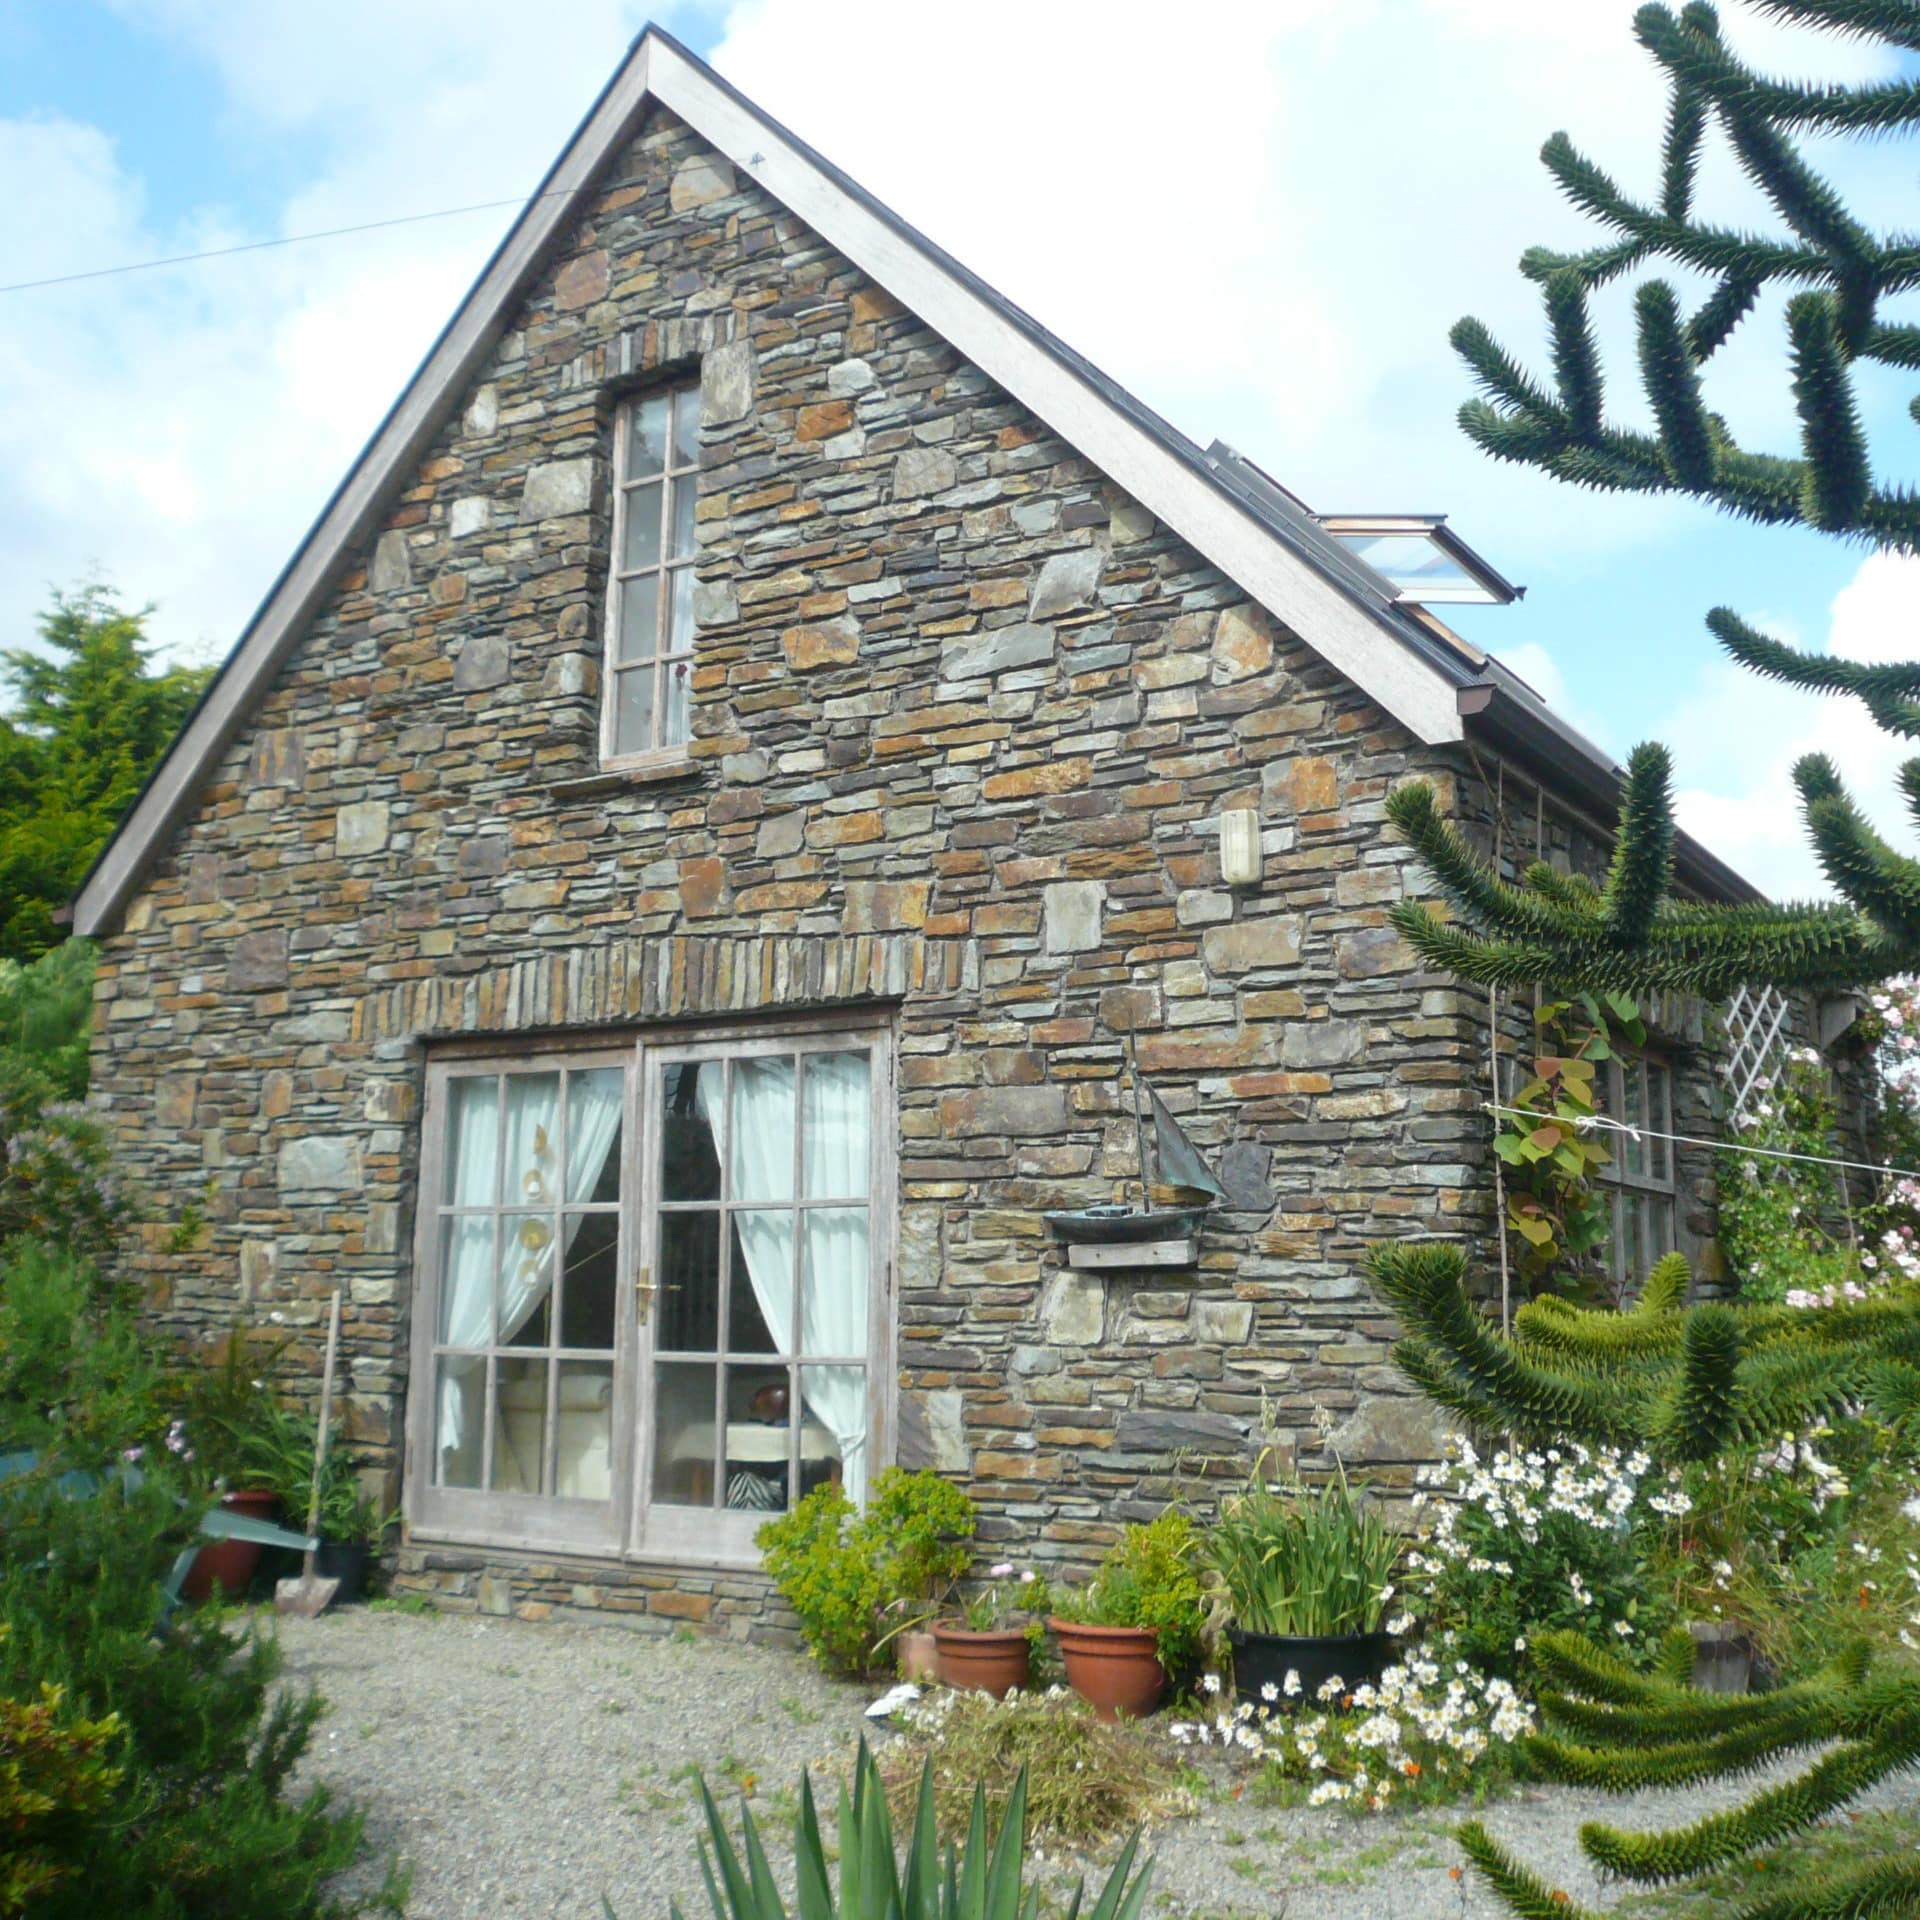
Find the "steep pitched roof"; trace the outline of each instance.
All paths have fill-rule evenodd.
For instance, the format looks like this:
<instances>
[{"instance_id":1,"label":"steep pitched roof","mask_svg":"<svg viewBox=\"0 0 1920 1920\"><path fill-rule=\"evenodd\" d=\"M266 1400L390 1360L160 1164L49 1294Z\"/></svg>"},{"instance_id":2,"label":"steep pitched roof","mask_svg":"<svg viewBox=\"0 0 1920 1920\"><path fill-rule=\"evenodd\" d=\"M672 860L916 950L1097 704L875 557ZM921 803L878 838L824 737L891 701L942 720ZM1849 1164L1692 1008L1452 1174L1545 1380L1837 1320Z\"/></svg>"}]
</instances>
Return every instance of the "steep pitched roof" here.
<instances>
[{"instance_id":1,"label":"steep pitched roof","mask_svg":"<svg viewBox=\"0 0 1920 1920\"><path fill-rule=\"evenodd\" d=\"M74 931L90 935L107 929L334 583L342 563L372 530L494 345L535 277L594 195L602 169L635 133L650 102L658 101L1053 429L1427 745L1466 738L1466 712L1504 714L1513 735L1505 744L1556 773L1583 775L1596 802L1618 785L1610 759L1550 715L1523 682L1393 597L1381 581L1249 464L1196 445L746 99L669 35L652 26L639 37L302 543L82 885L73 907ZM1686 849L1700 885L1745 896L1753 890L1699 849Z\"/></svg>"}]
</instances>

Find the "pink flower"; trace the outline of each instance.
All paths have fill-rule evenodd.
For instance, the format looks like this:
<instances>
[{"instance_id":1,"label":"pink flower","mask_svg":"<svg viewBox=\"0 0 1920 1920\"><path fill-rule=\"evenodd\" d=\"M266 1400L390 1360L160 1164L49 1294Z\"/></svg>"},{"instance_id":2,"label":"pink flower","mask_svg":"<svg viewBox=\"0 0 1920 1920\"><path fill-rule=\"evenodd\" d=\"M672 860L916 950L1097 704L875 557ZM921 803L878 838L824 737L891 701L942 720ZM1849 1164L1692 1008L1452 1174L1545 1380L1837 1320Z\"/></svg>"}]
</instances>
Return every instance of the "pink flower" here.
<instances>
[{"instance_id":1,"label":"pink flower","mask_svg":"<svg viewBox=\"0 0 1920 1920\"><path fill-rule=\"evenodd\" d=\"M1006 1577L1012 1574L1014 1570L1012 1564L1003 1562L993 1566L989 1570L989 1577L996 1579Z\"/></svg>"}]
</instances>

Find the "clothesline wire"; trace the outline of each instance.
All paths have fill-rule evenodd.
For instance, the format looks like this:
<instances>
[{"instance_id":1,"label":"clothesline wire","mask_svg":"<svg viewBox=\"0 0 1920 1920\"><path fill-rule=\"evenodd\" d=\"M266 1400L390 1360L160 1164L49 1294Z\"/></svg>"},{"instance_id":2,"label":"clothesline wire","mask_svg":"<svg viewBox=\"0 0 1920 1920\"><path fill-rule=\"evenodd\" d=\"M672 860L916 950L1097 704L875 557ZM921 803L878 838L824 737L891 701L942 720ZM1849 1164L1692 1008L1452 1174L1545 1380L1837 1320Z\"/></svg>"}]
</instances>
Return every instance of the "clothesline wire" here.
<instances>
[{"instance_id":1,"label":"clothesline wire","mask_svg":"<svg viewBox=\"0 0 1920 1920\"><path fill-rule=\"evenodd\" d=\"M80 272L0 285L1 295L152 270L337 237L347 236L479 212L528 205L545 198L564 197L577 189L564 187L530 195L499 199L252 242Z\"/></svg>"},{"instance_id":2,"label":"clothesline wire","mask_svg":"<svg viewBox=\"0 0 1920 1920\"><path fill-rule=\"evenodd\" d=\"M1780 1149L1772 1149L1726 1140L1715 1140L1630 1125L1598 1114L1577 1117L1571 1122L1557 1121L1553 1124L1571 1124L1577 1132L1597 1128L1626 1134L1637 1140L1647 1138L1701 1147L1716 1151L1826 1166L1920 1180L1920 1169L1911 1169ZM1507 1115L1542 1120L1547 1119L1536 1109L1526 1109L1488 1101L1483 1110L1496 1115Z\"/></svg>"}]
</instances>

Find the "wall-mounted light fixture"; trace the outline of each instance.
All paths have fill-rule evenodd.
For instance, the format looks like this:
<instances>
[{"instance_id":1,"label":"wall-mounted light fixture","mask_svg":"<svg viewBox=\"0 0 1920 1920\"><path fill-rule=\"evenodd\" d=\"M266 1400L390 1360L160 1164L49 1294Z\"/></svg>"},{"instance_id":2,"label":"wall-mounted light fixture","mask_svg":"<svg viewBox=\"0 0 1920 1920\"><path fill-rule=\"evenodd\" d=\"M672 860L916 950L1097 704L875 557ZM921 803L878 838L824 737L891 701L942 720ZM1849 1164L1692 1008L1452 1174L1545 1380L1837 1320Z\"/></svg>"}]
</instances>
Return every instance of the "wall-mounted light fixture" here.
<instances>
[{"instance_id":1,"label":"wall-mounted light fixture","mask_svg":"<svg viewBox=\"0 0 1920 1920\"><path fill-rule=\"evenodd\" d=\"M1223 881L1230 886L1250 886L1258 883L1262 876L1262 857L1259 814L1254 808L1224 810L1220 817L1220 864Z\"/></svg>"}]
</instances>

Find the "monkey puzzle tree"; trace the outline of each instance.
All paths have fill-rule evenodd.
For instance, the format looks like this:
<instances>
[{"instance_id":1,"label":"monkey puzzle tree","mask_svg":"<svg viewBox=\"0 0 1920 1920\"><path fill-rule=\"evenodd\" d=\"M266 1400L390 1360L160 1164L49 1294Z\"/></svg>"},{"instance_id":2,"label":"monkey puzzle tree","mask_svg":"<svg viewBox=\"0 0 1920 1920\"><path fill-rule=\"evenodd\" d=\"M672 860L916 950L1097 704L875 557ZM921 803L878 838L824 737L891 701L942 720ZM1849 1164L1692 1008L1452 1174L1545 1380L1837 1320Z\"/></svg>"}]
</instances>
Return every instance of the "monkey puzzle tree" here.
<instances>
[{"instance_id":1,"label":"monkey puzzle tree","mask_svg":"<svg viewBox=\"0 0 1920 1920\"><path fill-rule=\"evenodd\" d=\"M1795 83L1758 74L1723 42L1714 8L1696 0L1679 10L1642 6L1633 30L1663 70L1671 94L1656 195L1636 198L1556 132L1541 157L1566 196L1610 231L1586 252L1527 251L1521 271L1540 285L1551 342L1552 385L1531 377L1478 320L1461 319L1451 336L1483 392L1461 409L1462 427L1485 452L1596 490L1687 494L1764 525L1802 525L1892 550L1920 549L1920 493L1875 481L1854 384L1859 366L1920 370L1920 325L1883 317L1884 304L1920 286L1920 234L1876 235L1856 219L1796 147L1797 136L1857 133L1878 139L1920 125L1920 82L1904 76L1858 86ZM1412 784L1393 795L1388 808L1463 924L1447 924L1417 902L1396 909L1395 924L1427 961L1476 982L1635 991L1662 988L1721 996L1739 983L1836 990L1920 968L1920 862L1893 849L1868 823L1827 758L1810 754L1794 768L1809 833L1838 902L1788 906L1688 904L1672 897L1675 831L1667 750L1649 743L1630 756L1611 868L1601 887L1536 864L1516 887L1479 859L1440 815L1430 788ZM1742 447L1704 391L1706 367L1771 287L1791 290L1785 310L1789 372L1802 443L1797 458ZM1706 623L1733 658L1762 675L1808 691L1857 697L1882 729L1902 739L1920 738L1920 660L1875 666L1792 648L1723 606ZM1651 433L1610 421L1589 302L1602 288L1653 262L1712 281L1712 291L1689 313L1669 279L1646 278L1634 293L1640 378L1654 419ZM1920 52L1920 5L1913 0L1748 0L1758 14ZM1766 236L1715 223L1693 204L1702 147L1710 125L1720 128L1740 166L1778 213L1784 231ZM1920 824L1920 757L1900 774L1909 811Z\"/></svg>"},{"instance_id":2,"label":"monkey puzzle tree","mask_svg":"<svg viewBox=\"0 0 1920 1920\"><path fill-rule=\"evenodd\" d=\"M1632 1312L1592 1311L1547 1295L1519 1309L1511 1337L1489 1324L1467 1295L1462 1250L1442 1243L1401 1242L1372 1251L1371 1277L1407 1328L1395 1361L1426 1396L1475 1427L1543 1448L1558 1440L1637 1448L1666 1465L1712 1461L1724 1451L1865 1407L1890 1428L1911 1428L1920 1410L1920 1313L1911 1294L1818 1309L1684 1302L1689 1273L1678 1254L1657 1264ZM1598 1820L1582 1826L1581 1848L1606 1874L1654 1884L1688 1880L1805 1833L1875 1783L1920 1764L1920 1671L1871 1668L1864 1646L1839 1647L1821 1670L1771 1692L1736 1696L1694 1689L1692 1640L1682 1628L1646 1674L1570 1632L1540 1633L1532 1642L1544 1731L1528 1742L1529 1759L1547 1778L1620 1793L1744 1776L1772 1762L1803 1761L1798 1773L1677 1830L1627 1831ZM1810 1877L1744 1912L1741 1920L1886 1920L1920 1914L1920 1866L1869 1859ZM1460 1830L1461 1846L1510 1911L1532 1920L1580 1920L1585 1911L1513 1858L1476 1821Z\"/></svg>"},{"instance_id":3,"label":"monkey puzzle tree","mask_svg":"<svg viewBox=\"0 0 1920 1920\"><path fill-rule=\"evenodd\" d=\"M1688 494L1767 525L1798 524L1894 550L1920 550L1920 495L1875 483L1853 383L1861 364L1920 370L1920 327L1883 316L1883 303L1920 287L1920 236L1871 234L1806 162L1795 140L1809 134L1887 135L1920 124L1920 81L1905 76L1858 87L1799 84L1760 75L1723 43L1714 9L1698 1L1640 8L1634 32L1663 70L1671 95L1657 196L1635 199L1558 133L1542 155L1563 191L1611 232L1588 252L1529 252L1522 270L1541 286L1551 340L1552 386L1529 377L1478 321L1462 320L1452 336L1483 390L1461 413L1465 430L1487 452L1596 489ZM1912 1289L1821 1309L1684 1303L1685 1267L1663 1262L1631 1314L1596 1314L1547 1298L1521 1309L1511 1338L1491 1327L1469 1297L1459 1249L1409 1243L1375 1251L1372 1276L1407 1328L1397 1360L1421 1391L1478 1428L1526 1438L1637 1446L1668 1462L1714 1460L1723 1450L1863 1408L1910 1440L1920 1416L1920 1304ZM1667 988L1719 998L1740 983L1833 990L1920 969L1920 862L1893 850L1864 819L1829 760L1809 755L1795 769L1808 829L1838 902L1796 906L1691 904L1673 898L1675 835L1668 754L1650 744L1631 755L1609 873L1599 886L1536 864L1514 886L1472 852L1419 784L1393 795L1388 808L1459 918L1453 924L1408 901L1394 922L1426 961L1478 982L1638 994ZM1768 1694L1732 1697L1695 1690L1684 1637L1646 1673L1569 1635L1535 1640L1545 1732L1531 1746L1543 1773L1612 1791L1739 1778L1772 1761L1801 1760L1793 1775L1680 1829L1635 1833L1591 1821L1582 1848L1604 1872L1646 1882L1685 1881L1803 1833L1878 1780L1920 1764L1920 1671L1871 1669L1863 1648L1836 1649L1827 1667ZM1773 285L1788 289L1785 332L1802 449L1790 459L1742 448L1703 392L1705 367ZM1803 690L1857 697L1888 734L1920 739L1920 662L1871 666L1793 649L1722 607L1708 625L1736 661ZM1635 293L1640 371L1655 430L1634 431L1609 420L1588 303L1605 286L1655 261L1710 279L1713 290L1689 313L1670 281L1648 278ZM1920 1870L1906 1859L1841 1861L1751 1905L1747 1920L1856 1920L1920 1913ZM1750 0L1757 13L1920 53L1920 0ZM1702 143L1714 125L1784 223L1776 237L1715 225L1693 207ZM1583 1912L1472 1823L1459 1836L1470 1858L1509 1911L1537 1920ZM1909 811L1920 825L1920 756L1900 776Z\"/></svg>"}]
</instances>

